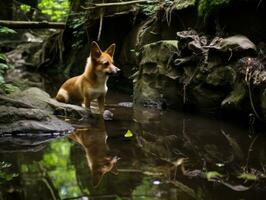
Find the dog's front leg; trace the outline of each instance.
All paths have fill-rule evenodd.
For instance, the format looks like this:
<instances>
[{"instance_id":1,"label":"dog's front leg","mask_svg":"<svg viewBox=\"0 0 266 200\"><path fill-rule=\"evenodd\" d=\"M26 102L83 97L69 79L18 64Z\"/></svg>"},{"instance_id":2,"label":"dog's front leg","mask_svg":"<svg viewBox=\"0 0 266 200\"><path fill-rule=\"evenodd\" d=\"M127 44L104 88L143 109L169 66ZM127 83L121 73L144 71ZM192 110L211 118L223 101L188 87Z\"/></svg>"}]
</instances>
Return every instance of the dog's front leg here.
<instances>
[{"instance_id":1,"label":"dog's front leg","mask_svg":"<svg viewBox=\"0 0 266 200\"><path fill-rule=\"evenodd\" d=\"M86 109L87 107L90 111L90 105L91 101L89 97L87 96L85 97L84 98L84 103Z\"/></svg>"},{"instance_id":2,"label":"dog's front leg","mask_svg":"<svg viewBox=\"0 0 266 200\"><path fill-rule=\"evenodd\" d=\"M103 114L104 110L105 99L105 95L102 95L98 97L97 100L99 109L101 114Z\"/></svg>"}]
</instances>

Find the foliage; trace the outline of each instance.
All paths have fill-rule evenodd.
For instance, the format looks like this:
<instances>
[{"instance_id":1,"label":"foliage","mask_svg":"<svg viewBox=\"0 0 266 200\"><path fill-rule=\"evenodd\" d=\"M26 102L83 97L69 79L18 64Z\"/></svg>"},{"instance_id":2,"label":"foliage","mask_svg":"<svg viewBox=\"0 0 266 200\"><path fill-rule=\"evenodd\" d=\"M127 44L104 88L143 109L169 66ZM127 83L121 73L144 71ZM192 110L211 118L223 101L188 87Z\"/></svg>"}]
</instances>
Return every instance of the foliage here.
<instances>
[{"instance_id":1,"label":"foliage","mask_svg":"<svg viewBox=\"0 0 266 200\"><path fill-rule=\"evenodd\" d=\"M213 11L214 11L220 8L230 4L230 3L234 1L235 0L199 0L198 7L198 14L200 17L204 17L205 20Z\"/></svg>"},{"instance_id":2,"label":"foliage","mask_svg":"<svg viewBox=\"0 0 266 200\"><path fill-rule=\"evenodd\" d=\"M7 63L7 58L5 54L1 53L0 54L0 89L1 89L7 93L9 93L14 92L17 88L14 86L10 84L6 84L5 80L4 79L4 74L5 74L7 70L11 69L13 66Z\"/></svg>"},{"instance_id":3,"label":"foliage","mask_svg":"<svg viewBox=\"0 0 266 200\"><path fill-rule=\"evenodd\" d=\"M6 93L10 93L15 91L16 89L17 91L17 87L14 86L10 84L6 84L5 80L4 79L4 74L5 74L7 70L11 69L13 66L9 64L8 64L7 60L7 56L3 53L0 52L0 89L1 89ZM15 34L16 32L15 30L2 26L0 26L0 35L3 34Z\"/></svg>"},{"instance_id":4,"label":"foliage","mask_svg":"<svg viewBox=\"0 0 266 200\"><path fill-rule=\"evenodd\" d=\"M48 152L44 154L43 160L41 162L44 167L48 170L48 173L52 180L56 188L58 188L60 197L64 198L68 197L68 195L74 196L78 196L80 192L76 182L73 180L76 180L75 168L70 163L69 157L70 155L70 149L72 145L68 140L59 140L50 144L50 148Z\"/></svg>"},{"instance_id":5,"label":"foliage","mask_svg":"<svg viewBox=\"0 0 266 200\"><path fill-rule=\"evenodd\" d=\"M4 26L0 26L0 35L3 34L14 34L17 32L14 30Z\"/></svg>"},{"instance_id":6,"label":"foliage","mask_svg":"<svg viewBox=\"0 0 266 200\"><path fill-rule=\"evenodd\" d=\"M1 162L0 163L0 185L3 182L9 181L18 176L18 174L10 173L8 172L8 168L12 167L11 166L11 164L3 161Z\"/></svg>"},{"instance_id":7,"label":"foliage","mask_svg":"<svg viewBox=\"0 0 266 200\"><path fill-rule=\"evenodd\" d=\"M62 21L66 19L68 13L69 7L69 1L67 0L40 0L38 4L38 9L40 9L41 13L48 16L49 17L51 21ZM24 12L29 12L31 7L28 5L22 4L21 6L20 4L20 9Z\"/></svg>"},{"instance_id":8,"label":"foliage","mask_svg":"<svg viewBox=\"0 0 266 200\"><path fill-rule=\"evenodd\" d=\"M206 173L207 180L209 180L209 181L213 179L222 178L223 176L223 175L216 171L210 171Z\"/></svg>"},{"instance_id":9,"label":"foliage","mask_svg":"<svg viewBox=\"0 0 266 200\"><path fill-rule=\"evenodd\" d=\"M132 194L132 196L135 196L134 200L142 199L141 196L145 196L145 199L148 200L155 199L149 195L151 195L150 193L152 192L152 188L153 186L151 182L148 178L144 178L141 184L137 187L135 189Z\"/></svg>"},{"instance_id":10,"label":"foliage","mask_svg":"<svg viewBox=\"0 0 266 200\"><path fill-rule=\"evenodd\" d=\"M62 199L75 196L79 196L81 192L76 181L76 172L74 166L70 162L70 149L72 145L68 140L64 139L62 140L58 140L53 142L49 144L49 148L45 152L41 161L37 162L33 162L32 164L22 164L20 168L21 173L36 174L43 174L43 176L48 176L55 188L58 189L59 195Z\"/></svg>"},{"instance_id":11,"label":"foliage","mask_svg":"<svg viewBox=\"0 0 266 200\"><path fill-rule=\"evenodd\" d=\"M244 172L237 177L240 179L242 179L248 181L254 181L258 180L258 177L256 175L249 173Z\"/></svg>"},{"instance_id":12,"label":"foliage","mask_svg":"<svg viewBox=\"0 0 266 200\"><path fill-rule=\"evenodd\" d=\"M125 133L124 137L129 138L129 137L133 137L133 132L130 130L129 130Z\"/></svg>"},{"instance_id":13,"label":"foliage","mask_svg":"<svg viewBox=\"0 0 266 200\"><path fill-rule=\"evenodd\" d=\"M69 4L68 0L43 0L38 4L38 8L41 9L42 13L46 14L50 17L52 21L61 21L65 19L67 15L67 11L69 10Z\"/></svg>"},{"instance_id":14,"label":"foliage","mask_svg":"<svg viewBox=\"0 0 266 200\"><path fill-rule=\"evenodd\" d=\"M21 10L25 12L31 11L30 10L31 7L28 5L22 4L20 7Z\"/></svg>"},{"instance_id":15,"label":"foliage","mask_svg":"<svg viewBox=\"0 0 266 200\"><path fill-rule=\"evenodd\" d=\"M74 41L75 41L72 45L72 47L78 49L83 46L84 43L83 39L86 35L86 28L87 16L85 15L77 15L75 16L71 16L68 21L68 24L69 28L73 29L73 33Z\"/></svg>"}]
</instances>

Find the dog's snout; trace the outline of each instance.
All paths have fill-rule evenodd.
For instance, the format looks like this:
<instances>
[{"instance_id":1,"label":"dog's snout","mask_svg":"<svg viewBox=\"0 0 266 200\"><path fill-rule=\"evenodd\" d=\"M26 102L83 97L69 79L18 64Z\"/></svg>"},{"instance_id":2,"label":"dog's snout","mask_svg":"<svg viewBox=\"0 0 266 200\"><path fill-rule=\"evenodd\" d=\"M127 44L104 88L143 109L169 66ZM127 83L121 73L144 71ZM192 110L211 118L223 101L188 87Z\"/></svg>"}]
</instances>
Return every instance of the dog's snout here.
<instances>
[{"instance_id":1,"label":"dog's snout","mask_svg":"<svg viewBox=\"0 0 266 200\"><path fill-rule=\"evenodd\" d=\"M112 68L108 68L110 69L105 73L110 76L111 75L116 75L121 71L118 67L114 66L110 67Z\"/></svg>"},{"instance_id":2,"label":"dog's snout","mask_svg":"<svg viewBox=\"0 0 266 200\"><path fill-rule=\"evenodd\" d=\"M116 74L117 73L121 71L118 67L115 67Z\"/></svg>"}]
</instances>

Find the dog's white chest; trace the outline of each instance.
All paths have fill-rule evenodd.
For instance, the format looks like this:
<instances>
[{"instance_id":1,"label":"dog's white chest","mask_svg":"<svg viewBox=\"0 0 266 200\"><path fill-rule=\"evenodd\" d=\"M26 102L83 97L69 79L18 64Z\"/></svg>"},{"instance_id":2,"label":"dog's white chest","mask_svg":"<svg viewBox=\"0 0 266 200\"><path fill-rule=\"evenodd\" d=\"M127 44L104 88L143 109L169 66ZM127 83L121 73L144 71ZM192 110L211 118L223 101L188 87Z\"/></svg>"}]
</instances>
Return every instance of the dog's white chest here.
<instances>
[{"instance_id":1,"label":"dog's white chest","mask_svg":"<svg viewBox=\"0 0 266 200\"><path fill-rule=\"evenodd\" d=\"M105 87L90 88L90 90L88 92L91 99L95 99L101 96L101 95L105 95L107 91L108 87L107 89L107 86L103 86Z\"/></svg>"}]
</instances>

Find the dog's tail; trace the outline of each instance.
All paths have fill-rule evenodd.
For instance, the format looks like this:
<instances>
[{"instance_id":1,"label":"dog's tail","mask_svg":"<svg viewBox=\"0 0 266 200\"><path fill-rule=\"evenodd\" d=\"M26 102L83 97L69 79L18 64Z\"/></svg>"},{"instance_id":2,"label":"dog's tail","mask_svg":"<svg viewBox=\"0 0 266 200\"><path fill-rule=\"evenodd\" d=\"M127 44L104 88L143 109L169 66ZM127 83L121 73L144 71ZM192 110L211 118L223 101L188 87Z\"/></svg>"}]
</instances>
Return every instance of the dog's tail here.
<instances>
[{"instance_id":1,"label":"dog's tail","mask_svg":"<svg viewBox=\"0 0 266 200\"><path fill-rule=\"evenodd\" d=\"M66 89L61 88L60 89L57 94L56 97L56 99L57 101L67 103L69 99L69 96L68 91L64 90Z\"/></svg>"}]
</instances>

